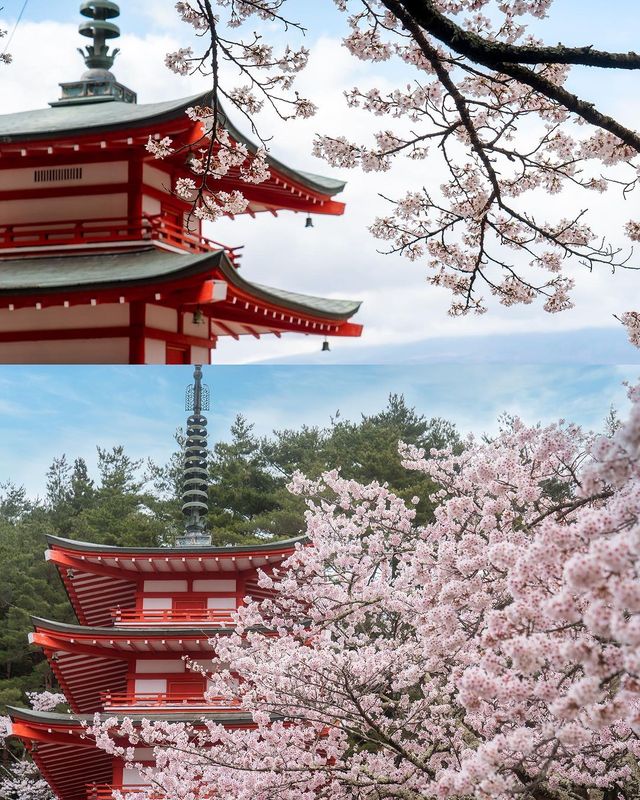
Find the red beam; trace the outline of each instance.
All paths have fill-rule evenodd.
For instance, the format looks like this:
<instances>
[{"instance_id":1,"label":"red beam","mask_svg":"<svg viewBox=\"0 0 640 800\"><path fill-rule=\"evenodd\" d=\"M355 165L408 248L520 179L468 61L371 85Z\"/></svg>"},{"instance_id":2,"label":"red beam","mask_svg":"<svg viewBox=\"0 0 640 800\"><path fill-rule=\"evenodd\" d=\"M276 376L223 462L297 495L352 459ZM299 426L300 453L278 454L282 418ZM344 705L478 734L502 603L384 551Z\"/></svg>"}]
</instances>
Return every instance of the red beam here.
<instances>
[{"instance_id":1,"label":"red beam","mask_svg":"<svg viewBox=\"0 0 640 800\"><path fill-rule=\"evenodd\" d=\"M81 637L73 636L74 643L57 632L52 632L46 633L42 631L36 631L32 637L32 644L46 649L57 650L72 654L81 654L93 656L103 659L109 659L123 661L131 661L131 653L117 650L112 648L100 648L96 646L85 644L85 639ZM93 635L92 639L98 639L99 637Z\"/></svg>"},{"instance_id":2,"label":"red beam","mask_svg":"<svg viewBox=\"0 0 640 800\"><path fill-rule=\"evenodd\" d=\"M0 201L21 200L40 198L51 198L71 196L80 196L124 193L128 193L130 184L124 183L98 184L92 185L83 184L79 181L78 185L61 187L50 186L37 189L25 189L0 191ZM64 225L64 220L59 223Z\"/></svg>"},{"instance_id":3,"label":"red beam","mask_svg":"<svg viewBox=\"0 0 640 800\"><path fill-rule=\"evenodd\" d=\"M269 328L278 328L286 331L324 336L361 336L362 326L344 321L311 316L303 312L270 306L266 306L269 312L266 316L261 311L255 312L250 309L240 309L241 305L247 302L252 306L256 304L254 300L248 299L241 299L236 305L226 302L216 305L212 320L218 322L215 315L219 313L221 319L225 321L232 321L240 324L253 325ZM301 323L288 321L288 316L301 319ZM280 313L285 314L286 320L280 319ZM320 323L326 327L322 331L319 327ZM277 316L273 317L272 311L276 312ZM315 321L316 329L311 327ZM305 321L309 322L308 326L304 325ZM327 326L331 326L332 330L328 330ZM338 330L333 330L336 326Z\"/></svg>"},{"instance_id":4,"label":"red beam","mask_svg":"<svg viewBox=\"0 0 640 800\"><path fill-rule=\"evenodd\" d=\"M49 560L56 564L61 572L63 567L71 568L80 572L108 576L130 581L137 584L140 573L132 573L102 564L96 564L88 560L84 560L57 549L50 549L47 556Z\"/></svg>"},{"instance_id":5,"label":"red beam","mask_svg":"<svg viewBox=\"0 0 640 800\"><path fill-rule=\"evenodd\" d=\"M146 321L146 304L139 301L130 304L130 328L129 363L140 365L145 363L145 333L144 333Z\"/></svg>"}]
</instances>

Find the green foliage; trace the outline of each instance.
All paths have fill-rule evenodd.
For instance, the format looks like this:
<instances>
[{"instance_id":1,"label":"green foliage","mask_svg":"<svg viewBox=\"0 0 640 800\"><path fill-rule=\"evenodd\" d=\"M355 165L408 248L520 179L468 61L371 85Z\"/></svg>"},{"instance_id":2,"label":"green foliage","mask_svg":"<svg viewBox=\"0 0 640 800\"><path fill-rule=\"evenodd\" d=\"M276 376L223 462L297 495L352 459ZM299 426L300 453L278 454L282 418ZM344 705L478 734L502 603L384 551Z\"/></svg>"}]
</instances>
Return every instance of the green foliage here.
<instances>
[{"instance_id":1,"label":"green foliage","mask_svg":"<svg viewBox=\"0 0 640 800\"><path fill-rule=\"evenodd\" d=\"M55 458L46 475L46 496L43 502L31 502L22 488L6 482L0 486L0 706L24 703L24 691L54 689L53 678L40 652L27 644L32 615L68 622L74 621L72 611L56 569L43 559L47 534L117 546L156 546L173 543L182 526L181 505L181 456L178 450L166 465L145 464L130 458L122 446L106 450L98 448L97 476L91 476L83 459L68 460L66 454ZM221 545L298 536L304 528L304 501L288 493L286 486L295 469L315 478L326 469L340 468L344 476L362 481L382 480L405 499L420 496L419 521L427 521L433 511L427 498L434 488L425 477L404 471L396 449L399 439L426 448L460 445L454 426L440 419L427 419L408 406L402 396L392 395L383 411L355 422L342 420L338 412L328 426L277 431L268 437L258 437L251 423L240 415L233 423L228 440L215 443L210 452L209 523L214 544ZM182 435L179 430L176 438L180 446Z\"/></svg>"},{"instance_id":2,"label":"green foliage","mask_svg":"<svg viewBox=\"0 0 640 800\"><path fill-rule=\"evenodd\" d=\"M98 449L98 485L89 477L86 462L77 458L72 467L64 455L55 459L47 473L47 488L45 502L32 504L23 490L6 483L0 487L0 660L0 706L23 702L24 692L53 687L53 677L39 650L28 645L27 636L32 627L31 616L39 616L65 622L74 622L71 607L55 567L44 560L47 534L113 545L156 545L162 542L166 526L162 503L154 496L144 491L145 479L140 477L141 464L130 459L121 446L109 451Z\"/></svg>"},{"instance_id":3,"label":"green foliage","mask_svg":"<svg viewBox=\"0 0 640 800\"><path fill-rule=\"evenodd\" d=\"M426 476L404 470L398 452L398 441L414 444L427 450L451 446L457 449L461 447L459 436L451 423L438 418L427 419L408 406L403 396L391 394L386 407L379 413L369 416L363 415L358 423L341 419L338 411L327 428L305 427L297 431L292 430L276 431L273 439L262 440L262 449L271 468L288 479L296 469L315 479L323 471L339 468L344 477L366 483L376 480L389 485L392 490L409 502L415 495L421 498L417 511L417 521L422 524L431 518L433 510L428 497L436 488ZM279 497L281 514L272 515L272 524L260 519L262 527L275 533L287 531L291 536L299 533L302 527L303 502L282 491Z\"/></svg>"}]
</instances>

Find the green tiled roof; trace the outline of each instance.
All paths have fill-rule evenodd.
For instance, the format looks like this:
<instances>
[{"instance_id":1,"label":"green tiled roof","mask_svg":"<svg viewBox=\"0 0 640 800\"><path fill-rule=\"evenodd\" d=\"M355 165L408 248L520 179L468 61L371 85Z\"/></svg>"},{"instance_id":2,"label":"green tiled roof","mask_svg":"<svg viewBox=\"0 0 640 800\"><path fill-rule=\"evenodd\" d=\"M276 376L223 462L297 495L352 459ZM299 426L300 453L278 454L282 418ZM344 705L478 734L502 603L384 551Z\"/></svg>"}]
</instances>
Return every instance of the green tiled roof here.
<instances>
[{"instance_id":1,"label":"green tiled roof","mask_svg":"<svg viewBox=\"0 0 640 800\"><path fill-rule=\"evenodd\" d=\"M284 540L271 541L266 543L256 543L244 545L206 546L197 545L192 548L183 546L177 547L126 547L85 542L46 534L47 543L85 552L106 552L140 554L145 555L158 554L168 556L184 556L194 552L198 556L210 554L239 555L245 553L262 552L269 553L295 547L297 543L303 544L308 541L307 536L300 536Z\"/></svg>"},{"instance_id":2,"label":"green tiled roof","mask_svg":"<svg viewBox=\"0 0 640 800\"><path fill-rule=\"evenodd\" d=\"M19 719L36 723L48 722L52 723L72 726L84 723L92 724L94 720L94 714L77 714L36 711L29 709L13 707L7 707L8 713L12 719ZM195 713L179 713L163 714L149 711L142 714L129 713L125 714L115 714L111 712L105 712L101 715L103 719L116 717L120 719L126 718L131 720L134 724L140 723L144 720L169 720L177 722L190 722L197 723L208 715L202 711ZM243 723L252 721L251 715L244 712L214 711L215 719L221 723L231 723L238 722Z\"/></svg>"},{"instance_id":3,"label":"green tiled roof","mask_svg":"<svg viewBox=\"0 0 640 800\"><path fill-rule=\"evenodd\" d=\"M296 311L338 320L348 319L356 313L361 302L310 296L278 289L245 280L231 264L222 250L203 254L178 254L152 247L135 251L113 254L72 255L0 259L0 296L34 294L45 291L53 293L68 292L87 288L104 289L120 287L153 285L159 287L165 282L200 274L205 275L215 269L232 285L264 301Z\"/></svg>"},{"instance_id":4,"label":"green tiled roof","mask_svg":"<svg viewBox=\"0 0 640 800\"><path fill-rule=\"evenodd\" d=\"M0 142L22 141L32 139L48 139L57 134L82 134L94 131L113 130L121 127L143 125L170 119L203 99L202 94L189 98L150 104L134 104L117 101L60 106L0 115Z\"/></svg>"},{"instance_id":5,"label":"green tiled roof","mask_svg":"<svg viewBox=\"0 0 640 800\"><path fill-rule=\"evenodd\" d=\"M178 117L188 108L195 105L207 105L212 101L209 93L202 94L166 102L146 104L135 104L118 101L64 105L17 113L0 115L0 144L37 140L49 140L62 135L68 136L113 131L120 128L137 127L148 129L150 133L154 123L159 123ZM275 169L313 191L332 196L344 190L345 182L292 168L277 159L269 157L269 164ZM257 147L231 123L227 121L226 127L235 139L244 143L254 152Z\"/></svg>"},{"instance_id":6,"label":"green tiled roof","mask_svg":"<svg viewBox=\"0 0 640 800\"><path fill-rule=\"evenodd\" d=\"M148 636L150 632L149 625L137 627L127 625L126 627L111 626L107 628L103 626L92 626L62 623L39 617L32 616L31 621L34 627L40 627L55 631L72 635L90 634L103 635L112 634L116 636L120 634L126 638L127 634L131 638ZM202 637L202 629L192 625L164 627L153 624L153 632L158 635L177 636L182 638L197 637ZM235 626L231 625L225 627L216 625L215 632L229 633L235 631Z\"/></svg>"},{"instance_id":7,"label":"green tiled roof","mask_svg":"<svg viewBox=\"0 0 640 800\"><path fill-rule=\"evenodd\" d=\"M0 257L0 293L6 294L18 291L45 290L57 291L96 286L105 288L122 284L146 283L151 279L172 279L186 270L192 272L204 262L211 267L218 266L224 251L196 255L189 254L181 255L152 247L131 252L106 254L46 256L7 259Z\"/></svg>"}]
</instances>

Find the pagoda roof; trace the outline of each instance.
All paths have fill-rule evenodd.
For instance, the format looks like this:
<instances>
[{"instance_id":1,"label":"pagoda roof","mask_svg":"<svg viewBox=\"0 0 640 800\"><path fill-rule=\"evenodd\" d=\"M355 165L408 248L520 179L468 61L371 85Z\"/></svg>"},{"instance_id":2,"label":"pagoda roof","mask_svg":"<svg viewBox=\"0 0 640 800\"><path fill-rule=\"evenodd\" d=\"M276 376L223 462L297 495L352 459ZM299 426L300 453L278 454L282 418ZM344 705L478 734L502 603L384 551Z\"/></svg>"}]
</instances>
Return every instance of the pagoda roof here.
<instances>
[{"instance_id":1,"label":"pagoda roof","mask_svg":"<svg viewBox=\"0 0 640 800\"><path fill-rule=\"evenodd\" d=\"M305 537L275 542L225 547L215 546L167 547L120 547L71 540L49 535L46 539L49 546L45 557L56 564L77 618L84 625L110 626L113 622L112 609L118 606L125 609L134 606L139 582L145 579L176 579L188 577L228 578L241 573L255 575L255 571L278 563L293 552L297 544L307 542ZM248 595L259 593L259 588L247 582L245 588Z\"/></svg>"},{"instance_id":2,"label":"pagoda roof","mask_svg":"<svg viewBox=\"0 0 640 800\"><path fill-rule=\"evenodd\" d=\"M87 800L86 784L112 785L114 756L96 747L95 743L86 736L85 726L95 723L95 716L36 711L9 706L8 713L11 720L9 734L25 742L37 766L60 800ZM135 726L141 725L144 720L181 722L190 723L197 727L205 717L212 717L226 727L239 727L246 728L255 726L248 713L228 711L211 714L178 714L164 715L148 712L143 715L102 714L98 717L103 720L116 718L119 722L129 718Z\"/></svg>"},{"instance_id":3,"label":"pagoda roof","mask_svg":"<svg viewBox=\"0 0 640 800\"><path fill-rule=\"evenodd\" d=\"M194 625L188 628L159 628L148 626L144 628L113 628L82 626L56 622L32 616L35 632L29 635L29 642L44 649L51 667L73 710L77 712L90 713L101 710L104 705L102 693L106 691L118 694L126 692L127 678L133 660L148 658L163 659L170 658L179 659L184 655L212 658L213 649L209 639L218 634L232 634L232 628L220 628L205 630Z\"/></svg>"},{"instance_id":4,"label":"pagoda roof","mask_svg":"<svg viewBox=\"0 0 640 800\"><path fill-rule=\"evenodd\" d=\"M293 292L245 280L231 263L224 249L200 254L182 254L150 246L135 250L116 253L73 254L0 259L0 304L29 305L39 302L41 306L86 303L97 293L99 302L118 302L120 297L153 301L158 291L165 294L167 302L183 302L181 291L188 286L194 289L211 280L223 281L226 285L223 300L219 294L210 306L203 302L203 309L214 320L237 322L226 331L232 335L289 330L311 333L309 319L315 321L314 332L339 336L341 326L332 323L344 323L356 313L361 305L359 301L327 298ZM225 329L216 330L217 335L225 335Z\"/></svg>"},{"instance_id":5,"label":"pagoda roof","mask_svg":"<svg viewBox=\"0 0 640 800\"><path fill-rule=\"evenodd\" d=\"M30 709L15 707L7 707L10 717L35 723L50 724L65 727L79 727L84 723L93 724L95 718L95 714L79 714L37 711ZM125 714L103 713L98 716L104 720L114 718L121 720L129 719L135 724L141 724L144 720L199 723L206 715L201 712L188 714L160 714L150 711L143 714ZM251 715L245 712L220 712L210 715L222 724L243 723L253 722ZM93 746L90 740L85 744Z\"/></svg>"},{"instance_id":6,"label":"pagoda roof","mask_svg":"<svg viewBox=\"0 0 640 800\"><path fill-rule=\"evenodd\" d=\"M135 104L118 101L96 103L61 105L47 108L0 115L0 145L73 136L83 136L134 128L146 128L153 134L152 128L183 117L186 109L198 105L211 105L211 93L207 92L176 100L146 104ZM272 168L317 193L332 196L342 191L347 184L343 181L292 168L270 155L267 161ZM257 149L255 144L234 126L223 111L226 129L236 141L245 144L253 153Z\"/></svg>"},{"instance_id":7,"label":"pagoda roof","mask_svg":"<svg viewBox=\"0 0 640 800\"><path fill-rule=\"evenodd\" d=\"M205 642L201 648L208 651L212 649L206 645L207 640L218 633L231 634L236 630L233 625L211 629L200 628L195 624L183 627L176 626L166 627L159 626L121 627L88 626L54 621L32 615L31 620L36 629L62 633L71 643L80 639L92 639L92 646L104 646L111 652L128 655L139 653L165 653L172 650L164 647L154 649L153 645L142 644L137 648L133 646L124 646L116 640L132 640L179 639L183 641ZM175 650L181 652L188 648L186 644Z\"/></svg>"},{"instance_id":8,"label":"pagoda roof","mask_svg":"<svg viewBox=\"0 0 640 800\"><path fill-rule=\"evenodd\" d=\"M124 553L133 554L171 556L184 556L219 555L230 557L240 554L263 553L276 553L293 551L298 543L303 544L308 541L307 537L303 536L282 540L251 544L214 546L216 545L203 546L199 545L172 547L124 547L81 541L46 534L47 543L51 545L84 552L90 552L111 553L120 555Z\"/></svg>"}]
</instances>

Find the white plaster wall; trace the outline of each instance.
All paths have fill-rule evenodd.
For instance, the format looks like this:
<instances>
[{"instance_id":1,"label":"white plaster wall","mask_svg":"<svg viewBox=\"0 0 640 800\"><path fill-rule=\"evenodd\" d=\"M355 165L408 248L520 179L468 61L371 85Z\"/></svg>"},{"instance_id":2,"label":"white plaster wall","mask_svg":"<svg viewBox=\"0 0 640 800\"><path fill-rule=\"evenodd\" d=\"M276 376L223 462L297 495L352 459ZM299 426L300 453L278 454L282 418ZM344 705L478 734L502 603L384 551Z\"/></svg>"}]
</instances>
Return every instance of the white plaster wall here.
<instances>
[{"instance_id":1,"label":"white plaster wall","mask_svg":"<svg viewBox=\"0 0 640 800\"><path fill-rule=\"evenodd\" d=\"M0 364L88 364L127 364L129 360L129 340L125 338L112 339L80 340L54 340L43 342L28 342L0 343Z\"/></svg>"},{"instance_id":2,"label":"white plaster wall","mask_svg":"<svg viewBox=\"0 0 640 800\"><path fill-rule=\"evenodd\" d=\"M166 172L153 166L144 163L143 170L143 183L164 192L170 193L171 185L170 175Z\"/></svg>"},{"instance_id":3,"label":"white plaster wall","mask_svg":"<svg viewBox=\"0 0 640 800\"><path fill-rule=\"evenodd\" d=\"M136 674L181 674L185 672L185 663L180 659L152 659L148 660L142 659L136 659Z\"/></svg>"},{"instance_id":4,"label":"white plaster wall","mask_svg":"<svg viewBox=\"0 0 640 800\"><path fill-rule=\"evenodd\" d=\"M143 195L142 200L142 207L143 213L153 216L159 215L161 212L161 204L159 200L155 198L148 195Z\"/></svg>"},{"instance_id":5,"label":"white plaster wall","mask_svg":"<svg viewBox=\"0 0 640 800\"><path fill-rule=\"evenodd\" d=\"M163 610L172 608L172 598L170 597L161 598L149 597L144 597L142 603L144 610Z\"/></svg>"},{"instance_id":6,"label":"white plaster wall","mask_svg":"<svg viewBox=\"0 0 640 800\"><path fill-rule=\"evenodd\" d=\"M145 364L149 365L166 364L166 343L160 340L145 338Z\"/></svg>"},{"instance_id":7,"label":"white plaster wall","mask_svg":"<svg viewBox=\"0 0 640 800\"><path fill-rule=\"evenodd\" d=\"M149 785L152 781L141 776L138 770L134 768L125 767L123 770L123 786L136 786Z\"/></svg>"},{"instance_id":8,"label":"white plaster wall","mask_svg":"<svg viewBox=\"0 0 640 800\"><path fill-rule=\"evenodd\" d=\"M166 308L151 304L147 304L146 309L146 318L148 326L162 330L173 332L177 332L178 316L178 312L174 309Z\"/></svg>"},{"instance_id":9,"label":"white plaster wall","mask_svg":"<svg viewBox=\"0 0 640 800\"><path fill-rule=\"evenodd\" d=\"M196 592L236 592L236 579L198 579L193 581L193 590Z\"/></svg>"},{"instance_id":10,"label":"white plaster wall","mask_svg":"<svg viewBox=\"0 0 640 800\"><path fill-rule=\"evenodd\" d=\"M135 679L135 693L137 694L166 693L167 689L167 679Z\"/></svg>"},{"instance_id":11,"label":"white plaster wall","mask_svg":"<svg viewBox=\"0 0 640 800\"><path fill-rule=\"evenodd\" d=\"M207 598L207 609L224 610L236 609L236 597L219 597L211 598Z\"/></svg>"},{"instance_id":12,"label":"white plaster wall","mask_svg":"<svg viewBox=\"0 0 640 800\"><path fill-rule=\"evenodd\" d=\"M187 580L144 580L144 592L166 592L170 593L179 592L186 592L188 589L188 584Z\"/></svg>"},{"instance_id":13,"label":"white plaster wall","mask_svg":"<svg viewBox=\"0 0 640 800\"><path fill-rule=\"evenodd\" d=\"M12 311L5 309L0 309L0 331L5 332L70 329L75 329L128 326L130 317L129 304L119 304L101 304L94 306L73 306L65 309L62 305L38 310L34 308L25 308ZM60 303L65 299L61 297Z\"/></svg>"},{"instance_id":14,"label":"white plaster wall","mask_svg":"<svg viewBox=\"0 0 640 800\"><path fill-rule=\"evenodd\" d=\"M0 216L0 225L83 220L127 217L127 195L123 193L116 194L61 197L54 200L50 198L37 198L22 200L3 201Z\"/></svg>"},{"instance_id":15,"label":"white plaster wall","mask_svg":"<svg viewBox=\"0 0 640 800\"><path fill-rule=\"evenodd\" d=\"M209 364L211 356L208 348L195 347L191 347L191 356L190 360L192 364Z\"/></svg>"},{"instance_id":16,"label":"white plaster wall","mask_svg":"<svg viewBox=\"0 0 640 800\"><path fill-rule=\"evenodd\" d=\"M5 191L21 189L48 189L54 187L59 187L124 183L128 181L128 163L124 161L117 161L94 164L59 164L52 155L52 162L49 166L8 169L2 170L2 189ZM34 173L42 169L60 169L80 167L84 173L82 179L60 180L35 182Z\"/></svg>"}]
</instances>

